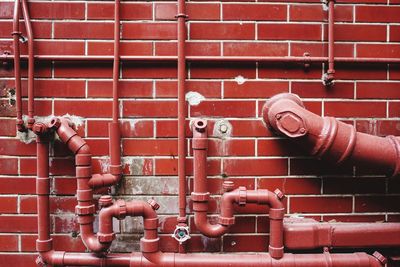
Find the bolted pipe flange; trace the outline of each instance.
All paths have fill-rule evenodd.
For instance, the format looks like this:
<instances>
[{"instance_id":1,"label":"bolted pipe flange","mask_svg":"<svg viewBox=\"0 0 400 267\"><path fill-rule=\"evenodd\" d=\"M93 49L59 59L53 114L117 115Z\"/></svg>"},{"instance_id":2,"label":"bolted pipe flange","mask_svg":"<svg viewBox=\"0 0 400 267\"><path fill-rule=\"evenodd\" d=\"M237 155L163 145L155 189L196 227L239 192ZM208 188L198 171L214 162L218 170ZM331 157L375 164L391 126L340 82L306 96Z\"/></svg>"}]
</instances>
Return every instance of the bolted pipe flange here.
<instances>
[{"instance_id":1,"label":"bolted pipe flange","mask_svg":"<svg viewBox=\"0 0 400 267\"><path fill-rule=\"evenodd\" d=\"M157 210L161 207L160 206L154 199L150 199L147 201L150 206L151 206L153 210Z\"/></svg>"},{"instance_id":2,"label":"bolted pipe flange","mask_svg":"<svg viewBox=\"0 0 400 267\"><path fill-rule=\"evenodd\" d=\"M275 189L274 192L278 199L281 200L284 198L284 194L281 190L277 189Z\"/></svg>"},{"instance_id":3,"label":"bolted pipe flange","mask_svg":"<svg viewBox=\"0 0 400 267\"><path fill-rule=\"evenodd\" d=\"M111 196L109 195L103 195L103 197L102 195L98 201L99 205L100 208L104 208L112 205L113 204L113 200Z\"/></svg>"}]
</instances>

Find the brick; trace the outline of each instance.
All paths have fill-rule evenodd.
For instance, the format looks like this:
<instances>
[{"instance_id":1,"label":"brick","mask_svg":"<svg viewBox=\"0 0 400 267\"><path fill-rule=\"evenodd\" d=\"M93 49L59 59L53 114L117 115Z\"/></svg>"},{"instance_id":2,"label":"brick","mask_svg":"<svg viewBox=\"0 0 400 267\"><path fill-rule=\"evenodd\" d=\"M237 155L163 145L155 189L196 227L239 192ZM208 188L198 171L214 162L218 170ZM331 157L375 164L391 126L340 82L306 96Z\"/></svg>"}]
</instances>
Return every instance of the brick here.
<instances>
[{"instance_id":1,"label":"brick","mask_svg":"<svg viewBox=\"0 0 400 267\"><path fill-rule=\"evenodd\" d=\"M27 144L24 143L19 140L15 139L0 139L0 154L2 155L15 156L31 156L36 155L36 145L34 142ZM14 165L8 165L9 164L13 164L12 161L6 162L8 161L5 161L1 164L7 164L7 165L11 167ZM14 172L16 171L11 171Z\"/></svg>"},{"instance_id":2,"label":"brick","mask_svg":"<svg viewBox=\"0 0 400 267\"><path fill-rule=\"evenodd\" d=\"M156 122L156 137L177 137L177 120L159 120L157 121ZM186 120L186 127L185 125L186 132L186 136L191 136L192 132L191 134L190 124L189 120ZM211 127L210 123L208 127Z\"/></svg>"},{"instance_id":3,"label":"brick","mask_svg":"<svg viewBox=\"0 0 400 267\"><path fill-rule=\"evenodd\" d=\"M301 68L297 65L293 64L275 64L259 63L259 68L258 72L259 78L278 79L321 79L321 68L316 65L311 65L311 67L307 69Z\"/></svg>"},{"instance_id":4,"label":"brick","mask_svg":"<svg viewBox=\"0 0 400 267\"><path fill-rule=\"evenodd\" d=\"M264 21L262 20L270 21L274 21L285 20L286 22L287 16L287 5L267 4L238 4L222 4L223 10L223 20L251 20Z\"/></svg>"},{"instance_id":5,"label":"brick","mask_svg":"<svg viewBox=\"0 0 400 267\"><path fill-rule=\"evenodd\" d=\"M120 18L123 20L147 20L152 19L152 3L121 3L120 10ZM87 8L87 18L91 20L95 20L114 19L114 3L88 3Z\"/></svg>"},{"instance_id":6,"label":"brick","mask_svg":"<svg viewBox=\"0 0 400 267\"><path fill-rule=\"evenodd\" d=\"M133 101L135 102L130 101L128 102L124 102L123 107L123 113L124 117L128 116L129 117L177 117L177 101Z\"/></svg>"},{"instance_id":7,"label":"brick","mask_svg":"<svg viewBox=\"0 0 400 267\"><path fill-rule=\"evenodd\" d=\"M224 98L260 98L264 99L268 97L272 97L274 95L279 93L288 92L288 83L283 81L245 81L244 83L240 83L232 81L224 81Z\"/></svg>"},{"instance_id":8,"label":"brick","mask_svg":"<svg viewBox=\"0 0 400 267\"><path fill-rule=\"evenodd\" d=\"M18 159L16 158L0 158L0 173L3 175L11 175L18 174Z\"/></svg>"},{"instance_id":9,"label":"brick","mask_svg":"<svg viewBox=\"0 0 400 267\"><path fill-rule=\"evenodd\" d=\"M220 20L220 5L215 3L186 3L186 13L191 21L196 20ZM175 16L177 15L177 3L155 3L155 20L176 20Z\"/></svg>"},{"instance_id":10,"label":"brick","mask_svg":"<svg viewBox=\"0 0 400 267\"><path fill-rule=\"evenodd\" d=\"M400 56L400 48L398 45L376 44L357 44L357 55L358 57L379 58L396 58Z\"/></svg>"},{"instance_id":11,"label":"brick","mask_svg":"<svg viewBox=\"0 0 400 267\"><path fill-rule=\"evenodd\" d=\"M357 131L380 136L394 135L396 136L400 135L400 128L398 125L398 121L396 120L378 120L375 119L371 120L357 120L356 123L356 127Z\"/></svg>"},{"instance_id":12,"label":"brick","mask_svg":"<svg viewBox=\"0 0 400 267\"><path fill-rule=\"evenodd\" d=\"M211 42L187 42L185 47L187 56L220 56L221 46L219 43ZM177 56L177 42L155 42L155 55L160 56Z\"/></svg>"},{"instance_id":13,"label":"brick","mask_svg":"<svg viewBox=\"0 0 400 267\"><path fill-rule=\"evenodd\" d=\"M0 119L0 125L2 125L2 127L0 127L0 135L3 136L7 136L12 137L10 136L15 136L16 130L16 124L15 119ZM0 169L2 169L1 167Z\"/></svg>"},{"instance_id":14,"label":"brick","mask_svg":"<svg viewBox=\"0 0 400 267\"><path fill-rule=\"evenodd\" d=\"M272 136L272 133L265 126L261 120L229 120L229 122L232 126L232 136L239 137L263 137Z\"/></svg>"},{"instance_id":15,"label":"brick","mask_svg":"<svg viewBox=\"0 0 400 267\"><path fill-rule=\"evenodd\" d=\"M34 194L36 191L36 187L35 178L29 178L9 177L4 177L0 178L0 180L1 184L2 182L2 186L0 189L0 193L3 194ZM20 186L22 184L25 186Z\"/></svg>"},{"instance_id":16,"label":"brick","mask_svg":"<svg viewBox=\"0 0 400 267\"><path fill-rule=\"evenodd\" d=\"M142 63L138 64L133 63L129 63L124 65L122 72L122 76L125 80L127 78L144 79L148 79L177 78L177 70L175 64L165 63L157 63L157 65L151 64Z\"/></svg>"},{"instance_id":17,"label":"brick","mask_svg":"<svg viewBox=\"0 0 400 267\"><path fill-rule=\"evenodd\" d=\"M355 7L356 17L356 21L359 22L400 22L400 18L399 15L400 11L400 7L392 6L357 6Z\"/></svg>"},{"instance_id":18,"label":"brick","mask_svg":"<svg viewBox=\"0 0 400 267\"><path fill-rule=\"evenodd\" d=\"M66 80L62 79L54 80L40 80L36 79L34 82L34 89L35 97L69 97L74 98L81 97L85 97L85 82L78 80ZM27 95L27 81L22 82L22 91L23 95Z\"/></svg>"},{"instance_id":19,"label":"brick","mask_svg":"<svg viewBox=\"0 0 400 267\"><path fill-rule=\"evenodd\" d=\"M53 213L74 213L75 211L75 206L77 205L77 201L75 197L51 197L50 200L50 212ZM33 196L25 196L20 198L20 212L26 214L33 213L37 213L37 200L36 196L32 197Z\"/></svg>"},{"instance_id":20,"label":"brick","mask_svg":"<svg viewBox=\"0 0 400 267\"><path fill-rule=\"evenodd\" d=\"M354 84L350 82L349 83L335 82L335 89L331 90L327 89L320 81L316 82L310 82L292 82L292 93L299 95L302 98L354 98ZM359 88L357 83L357 93Z\"/></svg>"},{"instance_id":21,"label":"brick","mask_svg":"<svg viewBox=\"0 0 400 267\"><path fill-rule=\"evenodd\" d=\"M344 117L386 117L386 103L382 102L367 102L344 101L340 102L325 102L325 116Z\"/></svg>"},{"instance_id":22,"label":"brick","mask_svg":"<svg viewBox=\"0 0 400 267\"><path fill-rule=\"evenodd\" d=\"M390 35L390 42L399 42L400 40L400 26L392 25L391 24L389 29Z\"/></svg>"},{"instance_id":23,"label":"brick","mask_svg":"<svg viewBox=\"0 0 400 267\"><path fill-rule=\"evenodd\" d=\"M112 110L112 101L102 101L90 100L84 99L86 100L75 100L77 101L69 100L59 100L54 102L54 111L55 115L59 115L72 114L77 116L88 117L110 117Z\"/></svg>"},{"instance_id":24,"label":"brick","mask_svg":"<svg viewBox=\"0 0 400 267\"><path fill-rule=\"evenodd\" d=\"M149 23L127 23L123 24L122 35L123 39L158 40L175 40L177 37L177 28L175 23Z\"/></svg>"},{"instance_id":25,"label":"brick","mask_svg":"<svg viewBox=\"0 0 400 267\"><path fill-rule=\"evenodd\" d=\"M334 33L335 31L335 41L352 41L356 42L367 41L386 41L387 35L387 27L384 25L355 24L335 24ZM324 40L328 40L327 34L328 32L327 30L324 31L325 35ZM327 29L326 24L325 27Z\"/></svg>"},{"instance_id":26,"label":"brick","mask_svg":"<svg viewBox=\"0 0 400 267\"><path fill-rule=\"evenodd\" d=\"M148 81L119 81L118 86L118 94L119 98L151 98L153 93L153 86L152 82ZM88 90L88 97L112 97L112 81L104 81L92 80L87 82Z\"/></svg>"},{"instance_id":27,"label":"brick","mask_svg":"<svg viewBox=\"0 0 400 267\"><path fill-rule=\"evenodd\" d=\"M155 164L155 174L158 175L177 175L177 164L178 162L176 158L170 158L168 159L156 159ZM208 159L207 162L207 175L213 175L213 176L222 174L221 173L221 162L220 160L212 159ZM186 174L188 175L192 175L193 173L193 164L192 160L187 160L186 163Z\"/></svg>"},{"instance_id":28,"label":"brick","mask_svg":"<svg viewBox=\"0 0 400 267\"><path fill-rule=\"evenodd\" d=\"M238 76L242 76L246 79L256 78L256 71L255 64L251 63L226 64L222 64L215 63L217 64L197 63L191 63L191 79L198 79L202 78L206 79L221 78L232 79Z\"/></svg>"},{"instance_id":29,"label":"brick","mask_svg":"<svg viewBox=\"0 0 400 267\"><path fill-rule=\"evenodd\" d=\"M242 42L238 43L230 42L225 42L223 46L223 55L226 56L288 56L288 44L274 43L255 43L245 42L247 43Z\"/></svg>"},{"instance_id":30,"label":"brick","mask_svg":"<svg viewBox=\"0 0 400 267\"><path fill-rule=\"evenodd\" d=\"M221 82L217 81L193 81L187 80L185 84L187 92L193 91L198 93L202 95L206 98L221 98ZM177 81L167 81L156 81L155 85L156 95L157 98L166 98L177 97Z\"/></svg>"},{"instance_id":31,"label":"brick","mask_svg":"<svg viewBox=\"0 0 400 267\"><path fill-rule=\"evenodd\" d=\"M196 106L192 106L190 110L191 116L204 116L227 117L254 117L256 109L254 101L218 101L204 100L200 104Z\"/></svg>"},{"instance_id":32,"label":"brick","mask_svg":"<svg viewBox=\"0 0 400 267\"><path fill-rule=\"evenodd\" d=\"M400 83L392 82L361 82L357 83L357 98L360 99L399 99L400 97L400 92L399 87Z\"/></svg>"},{"instance_id":33,"label":"brick","mask_svg":"<svg viewBox=\"0 0 400 267\"><path fill-rule=\"evenodd\" d=\"M288 166L287 165L287 159L260 159L254 158L256 159L224 159L224 173L229 176L257 175L263 175L261 176L270 175L286 175Z\"/></svg>"},{"instance_id":34,"label":"brick","mask_svg":"<svg viewBox=\"0 0 400 267\"><path fill-rule=\"evenodd\" d=\"M322 29L320 24L298 24L292 23L294 24L258 24L258 38L262 40L307 40L312 41L321 40Z\"/></svg>"},{"instance_id":35,"label":"brick","mask_svg":"<svg viewBox=\"0 0 400 267\"><path fill-rule=\"evenodd\" d=\"M386 65L373 65L365 64L353 65L345 64L347 65L336 64L335 69L336 71L335 78L339 80L352 80L350 81L359 80L387 80L387 69Z\"/></svg>"},{"instance_id":36,"label":"brick","mask_svg":"<svg viewBox=\"0 0 400 267\"><path fill-rule=\"evenodd\" d=\"M330 177L323 179L323 186L324 194L362 194L385 193L386 189L385 183L381 177L365 177L361 178L357 177L358 178L346 177Z\"/></svg>"},{"instance_id":37,"label":"brick","mask_svg":"<svg viewBox=\"0 0 400 267\"><path fill-rule=\"evenodd\" d=\"M314 22L327 21L328 19L328 11L323 9L323 4L313 5L290 5L290 20L293 21L316 21ZM335 21L339 21L344 22L342 21L353 22L353 8L350 6L341 6L335 5L335 9L334 11Z\"/></svg>"},{"instance_id":38,"label":"brick","mask_svg":"<svg viewBox=\"0 0 400 267\"><path fill-rule=\"evenodd\" d=\"M14 235L0 235L0 250L3 252L14 252L18 251L18 236ZM1 264L1 259L0 262Z\"/></svg>"},{"instance_id":39,"label":"brick","mask_svg":"<svg viewBox=\"0 0 400 267\"><path fill-rule=\"evenodd\" d=\"M293 144L291 140L283 139L259 139L257 143L257 146L258 156L301 156L305 154L300 150L297 147L293 146Z\"/></svg>"},{"instance_id":40,"label":"brick","mask_svg":"<svg viewBox=\"0 0 400 267\"><path fill-rule=\"evenodd\" d=\"M120 125L121 133L122 137L152 137L154 129L153 128L153 121L131 120L127 121L123 120ZM90 120L87 124L87 131L88 131L87 135L90 137L108 137L108 123L111 121L97 120Z\"/></svg>"},{"instance_id":41,"label":"brick","mask_svg":"<svg viewBox=\"0 0 400 267\"><path fill-rule=\"evenodd\" d=\"M197 39L208 40L254 40L255 36L255 23L190 23L190 39L199 40Z\"/></svg>"},{"instance_id":42,"label":"brick","mask_svg":"<svg viewBox=\"0 0 400 267\"><path fill-rule=\"evenodd\" d=\"M57 62L54 66L54 76L61 78L112 78L112 64L108 63L100 63L98 62L94 65L87 62L83 63L79 63L69 62L68 63L62 62Z\"/></svg>"},{"instance_id":43,"label":"brick","mask_svg":"<svg viewBox=\"0 0 400 267\"><path fill-rule=\"evenodd\" d=\"M398 205L395 204L400 200L400 196L393 196L387 195L389 196L356 196L355 199L355 212L398 212Z\"/></svg>"},{"instance_id":44,"label":"brick","mask_svg":"<svg viewBox=\"0 0 400 267\"><path fill-rule=\"evenodd\" d=\"M213 140L209 140L208 150L207 151L207 155L211 157L214 156L255 156L255 144L254 140L246 140L234 139L226 140L222 141L222 140L215 139ZM191 151L191 155L193 155L193 151Z\"/></svg>"},{"instance_id":45,"label":"brick","mask_svg":"<svg viewBox=\"0 0 400 267\"><path fill-rule=\"evenodd\" d=\"M305 52L306 53L309 53L310 56L317 57L321 56L322 57L327 57L328 55L328 44L326 43L323 44L319 43L291 43L290 48L290 55L293 56L303 56ZM336 43L334 47L334 53L336 57L354 57L354 45L352 44L344 44L340 43L338 44Z\"/></svg>"},{"instance_id":46,"label":"brick","mask_svg":"<svg viewBox=\"0 0 400 267\"><path fill-rule=\"evenodd\" d=\"M334 213L343 212L343 213L352 211L352 197L311 197L290 197L290 213Z\"/></svg>"},{"instance_id":47,"label":"brick","mask_svg":"<svg viewBox=\"0 0 400 267\"><path fill-rule=\"evenodd\" d=\"M54 22L54 38L58 39L62 38L75 39L113 39L113 23L100 22L102 23L94 22Z\"/></svg>"},{"instance_id":48,"label":"brick","mask_svg":"<svg viewBox=\"0 0 400 267\"><path fill-rule=\"evenodd\" d=\"M266 251L268 248L268 236L264 235L238 236L240 235L226 235L228 236L224 236L223 243L223 248L224 252L248 252L246 251L259 252Z\"/></svg>"},{"instance_id":49,"label":"brick","mask_svg":"<svg viewBox=\"0 0 400 267\"><path fill-rule=\"evenodd\" d=\"M66 2L58 3L49 3L45 2L41 3L40 2L36 3L31 2L29 5L29 12L32 19L56 19L60 20L71 19L85 19L85 3L70 3Z\"/></svg>"},{"instance_id":50,"label":"brick","mask_svg":"<svg viewBox=\"0 0 400 267\"><path fill-rule=\"evenodd\" d=\"M168 140L170 139L164 140L160 139L154 140L145 140L147 139L140 140L136 139L132 140L123 140L124 155L131 156L139 156L137 155L146 156L172 156L177 155L177 140Z\"/></svg>"},{"instance_id":51,"label":"brick","mask_svg":"<svg viewBox=\"0 0 400 267\"><path fill-rule=\"evenodd\" d=\"M276 189L280 189L285 195L296 195L301 194L299 195L313 194L313 195L321 193L321 187L322 183L321 179L317 178L258 178L258 184L257 188L266 189L273 191Z\"/></svg>"},{"instance_id":52,"label":"brick","mask_svg":"<svg viewBox=\"0 0 400 267\"><path fill-rule=\"evenodd\" d=\"M4 214L5 213L16 213L17 211L17 197L5 196L0 196L0 213Z\"/></svg>"},{"instance_id":53,"label":"brick","mask_svg":"<svg viewBox=\"0 0 400 267\"><path fill-rule=\"evenodd\" d=\"M349 176L353 174L353 166L349 165L342 165L338 167L336 165L332 164L322 161L314 159L310 159L292 158L290 161L290 175L339 175L337 174L344 175L349 175Z\"/></svg>"},{"instance_id":54,"label":"brick","mask_svg":"<svg viewBox=\"0 0 400 267\"><path fill-rule=\"evenodd\" d=\"M35 260L37 258L37 254L23 254L19 253L17 254L0 254L0 264L3 266L18 266L33 267L37 267Z\"/></svg>"},{"instance_id":55,"label":"brick","mask_svg":"<svg viewBox=\"0 0 400 267\"><path fill-rule=\"evenodd\" d=\"M54 192L58 195L74 195L76 192L77 185L76 184L76 179L74 178L58 178L54 179L54 189L53 187Z\"/></svg>"},{"instance_id":56,"label":"brick","mask_svg":"<svg viewBox=\"0 0 400 267\"><path fill-rule=\"evenodd\" d=\"M14 215L4 215L0 216L0 231L4 233L36 233L37 231L37 216L26 215L22 216Z\"/></svg>"},{"instance_id":57,"label":"brick","mask_svg":"<svg viewBox=\"0 0 400 267\"><path fill-rule=\"evenodd\" d=\"M48 22L36 21L31 23L32 25L32 29L35 38L51 38L52 32L52 27L51 22ZM11 34L13 26L11 21L1 21L0 24L0 38L11 38ZM22 21L20 24L19 28L23 36L26 36L26 31L25 26Z\"/></svg>"},{"instance_id":58,"label":"brick","mask_svg":"<svg viewBox=\"0 0 400 267\"><path fill-rule=\"evenodd\" d=\"M125 56L123 55L136 56L143 56L147 55L148 56L152 55L153 45L149 42L134 42L136 43L128 42L120 42L120 55ZM113 42L88 42L88 46L87 50L89 55L113 55Z\"/></svg>"}]
</instances>

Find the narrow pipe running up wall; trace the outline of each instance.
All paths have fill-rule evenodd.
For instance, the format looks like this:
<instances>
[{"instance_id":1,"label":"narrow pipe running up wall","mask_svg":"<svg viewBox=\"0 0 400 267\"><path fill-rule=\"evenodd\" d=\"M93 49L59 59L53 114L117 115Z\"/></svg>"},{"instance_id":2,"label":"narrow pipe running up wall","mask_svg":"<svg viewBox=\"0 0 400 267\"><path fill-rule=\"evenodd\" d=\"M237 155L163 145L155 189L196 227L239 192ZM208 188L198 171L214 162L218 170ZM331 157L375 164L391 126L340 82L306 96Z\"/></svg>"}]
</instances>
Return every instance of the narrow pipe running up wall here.
<instances>
[{"instance_id":1,"label":"narrow pipe running up wall","mask_svg":"<svg viewBox=\"0 0 400 267\"><path fill-rule=\"evenodd\" d=\"M352 125L341 122L331 117L321 117L305 109L301 100L297 95L284 93L276 95L267 101L263 108L263 118L267 126L281 134L288 137L303 147L305 151L314 156L321 159L325 159L336 164L347 162L357 165L369 165L385 171L390 176L395 176L400 173L400 142L398 138L393 136L380 137L358 132Z\"/></svg>"},{"instance_id":2,"label":"narrow pipe running up wall","mask_svg":"<svg viewBox=\"0 0 400 267\"><path fill-rule=\"evenodd\" d=\"M334 63L335 59L334 54L334 47L335 42L334 37L334 32L335 18L334 14L335 4L335 0L327 0L328 6L328 69L326 74L325 75L324 80L324 84L327 86L332 86L334 82L335 76L335 70Z\"/></svg>"}]
</instances>

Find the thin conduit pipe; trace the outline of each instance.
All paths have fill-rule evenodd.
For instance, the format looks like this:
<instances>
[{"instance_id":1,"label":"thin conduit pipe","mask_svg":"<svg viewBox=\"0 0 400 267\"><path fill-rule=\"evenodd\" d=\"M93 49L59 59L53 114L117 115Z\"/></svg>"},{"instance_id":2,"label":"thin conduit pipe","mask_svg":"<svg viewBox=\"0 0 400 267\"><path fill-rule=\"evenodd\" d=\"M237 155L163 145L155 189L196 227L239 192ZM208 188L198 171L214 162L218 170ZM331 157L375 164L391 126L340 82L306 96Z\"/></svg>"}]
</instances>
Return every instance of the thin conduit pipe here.
<instances>
[{"instance_id":1,"label":"thin conduit pipe","mask_svg":"<svg viewBox=\"0 0 400 267\"><path fill-rule=\"evenodd\" d=\"M257 62L274 63L296 63L300 64L321 63L328 63L329 59L328 57L296 57L292 56L276 57L242 56L186 56L186 62L219 63L234 62L238 63L243 62L253 63ZM39 61L76 61L80 62L91 61L114 61L114 56L90 56L68 55L37 55L33 57ZM364 64L400 64L400 58L372 58L336 57L335 62L340 63L357 64L355 63ZM121 61L144 63L149 62L168 62L173 63L177 62L177 56L120 56ZM0 61L9 61L14 59L14 55L2 54L0 57ZM27 56L22 55L21 60L28 60Z\"/></svg>"},{"instance_id":2,"label":"thin conduit pipe","mask_svg":"<svg viewBox=\"0 0 400 267\"><path fill-rule=\"evenodd\" d=\"M325 79L324 81L326 86L332 86L334 82L335 74L334 59L335 61L334 54L334 25L335 19L334 14L335 0L327 0L328 2L328 17L329 15L328 22L328 68Z\"/></svg>"},{"instance_id":3,"label":"thin conduit pipe","mask_svg":"<svg viewBox=\"0 0 400 267\"><path fill-rule=\"evenodd\" d=\"M21 132L27 131L26 130L22 116L22 101L21 78L20 55L20 46L19 42L20 42L19 38L21 37L21 33L19 28L20 8L20 0L15 0L14 6L13 23L13 30L12 34L13 38L14 58L14 65L15 85L16 107L16 113L17 117L16 122L17 130Z\"/></svg>"},{"instance_id":4,"label":"thin conduit pipe","mask_svg":"<svg viewBox=\"0 0 400 267\"><path fill-rule=\"evenodd\" d=\"M32 27L31 22L27 0L22 0L22 10L24 18L25 25L27 33L28 43L28 59L29 57L28 64L28 129L32 129L34 122L35 124L34 113L34 71L35 73L34 67L35 63L34 50L34 43Z\"/></svg>"},{"instance_id":5,"label":"thin conduit pipe","mask_svg":"<svg viewBox=\"0 0 400 267\"><path fill-rule=\"evenodd\" d=\"M187 227L186 208L186 186L187 188L186 179L186 126L186 101L185 96L186 64L186 53L185 49L186 35L186 28L185 21L187 17L186 12L185 0L178 0L178 13L176 16L177 20L178 42L178 59L177 57L178 79L178 169L179 191L178 195L179 201L179 214L177 222L178 226ZM185 248L184 243L179 243L179 252L185 252Z\"/></svg>"}]
</instances>

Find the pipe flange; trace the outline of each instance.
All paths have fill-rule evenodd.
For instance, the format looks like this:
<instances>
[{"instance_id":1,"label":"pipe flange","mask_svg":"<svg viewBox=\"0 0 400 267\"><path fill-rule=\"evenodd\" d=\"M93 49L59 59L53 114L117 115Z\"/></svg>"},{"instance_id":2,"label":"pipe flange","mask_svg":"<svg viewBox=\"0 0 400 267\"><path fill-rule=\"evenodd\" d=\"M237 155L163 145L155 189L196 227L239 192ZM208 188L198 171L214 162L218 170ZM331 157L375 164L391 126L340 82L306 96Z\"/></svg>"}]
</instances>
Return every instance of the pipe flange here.
<instances>
[{"instance_id":1,"label":"pipe flange","mask_svg":"<svg viewBox=\"0 0 400 267\"><path fill-rule=\"evenodd\" d=\"M127 211L126 202L123 200L117 200L116 203L117 207L118 205L119 211L117 217L120 220L124 219L126 217Z\"/></svg>"},{"instance_id":2,"label":"pipe flange","mask_svg":"<svg viewBox=\"0 0 400 267\"><path fill-rule=\"evenodd\" d=\"M239 193L238 204L239 205L243 206L246 205L247 199L247 191L246 187L242 186L241 185L238 189Z\"/></svg>"},{"instance_id":3,"label":"pipe flange","mask_svg":"<svg viewBox=\"0 0 400 267\"><path fill-rule=\"evenodd\" d=\"M95 207L94 205L86 206L81 206L77 205L75 208L75 211L76 215L90 215L95 213Z\"/></svg>"},{"instance_id":4,"label":"pipe flange","mask_svg":"<svg viewBox=\"0 0 400 267\"><path fill-rule=\"evenodd\" d=\"M218 222L220 225L229 226L235 224L235 218L233 217L225 217L219 216L218 218Z\"/></svg>"},{"instance_id":5,"label":"pipe flange","mask_svg":"<svg viewBox=\"0 0 400 267\"><path fill-rule=\"evenodd\" d=\"M97 236L98 241L101 243L111 243L115 238L115 233L106 234L102 233L98 233Z\"/></svg>"}]
</instances>

